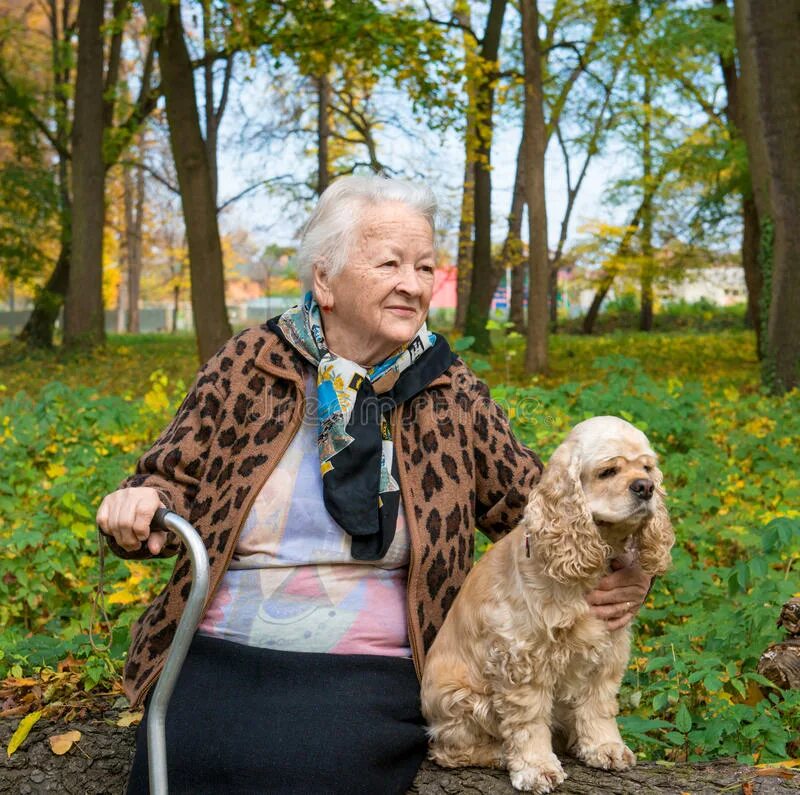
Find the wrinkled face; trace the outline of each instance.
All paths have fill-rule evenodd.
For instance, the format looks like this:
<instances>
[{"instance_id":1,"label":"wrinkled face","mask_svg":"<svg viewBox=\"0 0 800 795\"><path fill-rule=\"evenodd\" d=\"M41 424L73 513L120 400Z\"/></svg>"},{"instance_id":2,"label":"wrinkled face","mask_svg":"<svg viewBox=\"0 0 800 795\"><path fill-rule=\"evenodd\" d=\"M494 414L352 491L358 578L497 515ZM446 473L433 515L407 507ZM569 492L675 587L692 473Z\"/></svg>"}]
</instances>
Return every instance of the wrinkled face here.
<instances>
[{"instance_id":1,"label":"wrinkled face","mask_svg":"<svg viewBox=\"0 0 800 795\"><path fill-rule=\"evenodd\" d=\"M599 455L593 455L584 465L581 475L581 480L588 508L596 522L628 526L638 525L654 512L655 488L660 479L656 460L649 448L631 439L620 439L598 451Z\"/></svg>"},{"instance_id":2,"label":"wrinkled face","mask_svg":"<svg viewBox=\"0 0 800 795\"><path fill-rule=\"evenodd\" d=\"M359 231L348 263L339 274L331 278L319 269L315 269L314 292L318 303L332 307L331 311L323 314L326 338L331 351L364 365L375 364L412 339L426 319L433 289L435 260L432 228L424 216L399 202L385 202L364 210Z\"/></svg>"}]
</instances>

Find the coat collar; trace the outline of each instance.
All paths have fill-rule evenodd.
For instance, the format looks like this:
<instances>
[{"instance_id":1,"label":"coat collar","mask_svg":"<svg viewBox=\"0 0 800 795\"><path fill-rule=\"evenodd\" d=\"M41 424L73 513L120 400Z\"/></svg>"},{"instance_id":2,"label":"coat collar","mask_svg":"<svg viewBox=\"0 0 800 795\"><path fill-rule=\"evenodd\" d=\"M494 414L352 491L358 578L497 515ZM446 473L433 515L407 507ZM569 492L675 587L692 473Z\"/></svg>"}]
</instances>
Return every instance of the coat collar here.
<instances>
[{"instance_id":1,"label":"coat collar","mask_svg":"<svg viewBox=\"0 0 800 795\"><path fill-rule=\"evenodd\" d=\"M269 322L260 327L264 334L265 343L255 358L255 366L264 371L288 380L297 382L302 385L304 381L304 361L284 339L270 327ZM425 388L444 387L451 385L452 364L447 369L428 383Z\"/></svg>"},{"instance_id":2,"label":"coat collar","mask_svg":"<svg viewBox=\"0 0 800 795\"><path fill-rule=\"evenodd\" d=\"M288 380L295 381L302 385L304 380L303 362L293 348L286 343L283 339L265 324L260 327L264 334L265 341L255 358L255 366L264 371Z\"/></svg>"}]
</instances>

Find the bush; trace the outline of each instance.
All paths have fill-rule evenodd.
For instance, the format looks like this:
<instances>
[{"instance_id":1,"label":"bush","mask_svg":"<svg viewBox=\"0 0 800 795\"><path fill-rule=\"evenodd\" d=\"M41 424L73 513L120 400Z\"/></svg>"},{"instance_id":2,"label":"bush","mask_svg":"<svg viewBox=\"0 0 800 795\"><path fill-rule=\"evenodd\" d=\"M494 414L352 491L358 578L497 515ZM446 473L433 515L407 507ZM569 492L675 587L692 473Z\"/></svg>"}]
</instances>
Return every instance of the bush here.
<instances>
[{"instance_id":1,"label":"bush","mask_svg":"<svg viewBox=\"0 0 800 795\"><path fill-rule=\"evenodd\" d=\"M656 306L653 326L655 330L673 332L682 331L715 332L745 328L746 322L746 304L721 306L702 298L695 302L662 300ZM595 333L601 334L616 330L635 330L639 328L639 304L637 296L632 293L626 293L603 304L595 325ZM583 315L558 322L560 330L570 333L582 333Z\"/></svg>"},{"instance_id":2,"label":"bush","mask_svg":"<svg viewBox=\"0 0 800 795\"><path fill-rule=\"evenodd\" d=\"M5 475L0 484L0 536L3 542L0 558L0 622L5 628L0 640L0 674L16 673L38 666L54 666L69 655L86 661L85 678L89 687L115 671L127 645L127 626L155 594L166 566L126 562L112 557L105 563L112 623L102 622L93 612L94 591L98 578L98 538L93 516L102 496L113 488L131 468L136 455L157 434L172 399L166 392L167 378L159 371L151 377L150 388L140 405L116 396L102 395L87 387L74 388L55 382L48 384L33 401L24 391L0 404L3 431L0 440L0 457ZM111 638L110 654L93 649L87 632L92 620L102 643Z\"/></svg>"}]
</instances>

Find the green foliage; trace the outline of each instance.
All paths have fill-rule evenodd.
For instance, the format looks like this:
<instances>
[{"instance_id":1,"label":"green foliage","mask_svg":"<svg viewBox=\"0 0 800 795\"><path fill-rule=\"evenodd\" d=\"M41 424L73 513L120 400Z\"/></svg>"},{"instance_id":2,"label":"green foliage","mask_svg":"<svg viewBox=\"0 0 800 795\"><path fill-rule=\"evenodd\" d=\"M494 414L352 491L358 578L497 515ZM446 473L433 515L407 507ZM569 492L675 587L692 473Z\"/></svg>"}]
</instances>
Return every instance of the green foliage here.
<instances>
[{"instance_id":1,"label":"green foliage","mask_svg":"<svg viewBox=\"0 0 800 795\"><path fill-rule=\"evenodd\" d=\"M47 164L20 163L12 161L0 164L0 266L4 275L11 281L27 282L39 275L51 264L51 249L58 236L58 222L59 218L58 193L51 167Z\"/></svg>"},{"instance_id":2,"label":"green foliage","mask_svg":"<svg viewBox=\"0 0 800 795\"><path fill-rule=\"evenodd\" d=\"M141 403L99 393L88 387L70 387L56 381L46 385L33 400L23 391L0 403L0 458L5 476L0 484L0 622L5 628L0 641L0 674L22 667L53 666L68 655L85 660L84 683L89 689L114 671L127 645L127 627L151 597L163 574L165 564L148 565L111 558L105 571L111 592L108 600L115 626L99 624L100 615L93 615L93 596L98 577L97 538L93 515L100 500L130 469L135 456L161 428L171 401L184 390L179 382L168 395L164 375L156 372ZM94 619L94 632L100 632L104 646L110 634L109 651L93 651L87 631Z\"/></svg>"},{"instance_id":3,"label":"green foliage","mask_svg":"<svg viewBox=\"0 0 800 795\"><path fill-rule=\"evenodd\" d=\"M646 431L659 454L678 540L670 572L656 582L634 630L633 654L621 693L621 726L632 747L647 758L696 759L736 756L747 761L771 761L797 753L793 742L800 732L800 693L780 693L754 672L760 652L781 637L774 624L782 602L796 592L800 542L800 478L797 473L795 440L800 436L800 392L774 397L761 390L752 334L618 334L597 338L553 337L553 375L532 380L521 376L522 340L502 324L492 326L495 352L489 360L475 357L466 338L454 346L471 362L481 361L496 400L507 410L521 440L547 458L572 426L588 416L607 413L625 417ZM82 662L83 687L108 687L116 679L128 641L128 626L160 588L170 561L127 562L107 557L106 590L110 622L92 612L92 595L98 572L93 516L102 495L113 489L170 416L195 365L191 339L113 337L110 350L90 357L39 359L23 373L18 365L3 372L5 383L27 388L0 403L0 458L5 476L0 486L0 624L0 675L20 676L70 656ZM89 626L108 649L93 650L87 632ZM140 375L156 366L170 368L171 379L158 369L148 380ZM475 546L481 555L490 542L479 533ZM97 387L79 386L89 372Z\"/></svg>"}]
</instances>

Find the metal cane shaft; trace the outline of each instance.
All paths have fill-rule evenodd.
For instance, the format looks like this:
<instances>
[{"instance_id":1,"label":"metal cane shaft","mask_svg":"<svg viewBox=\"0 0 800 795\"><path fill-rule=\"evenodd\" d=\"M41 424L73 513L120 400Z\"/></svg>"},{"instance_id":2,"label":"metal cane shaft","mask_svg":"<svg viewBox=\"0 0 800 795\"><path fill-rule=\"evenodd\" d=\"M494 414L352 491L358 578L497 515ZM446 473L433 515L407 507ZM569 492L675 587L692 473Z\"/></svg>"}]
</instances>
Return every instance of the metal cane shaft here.
<instances>
[{"instance_id":1,"label":"metal cane shaft","mask_svg":"<svg viewBox=\"0 0 800 795\"><path fill-rule=\"evenodd\" d=\"M207 552L199 535L193 526L176 514L160 508L152 521L152 527L174 532L184 542L191 563L192 581L190 593L148 707L147 734L150 795L167 795L168 791L165 726L166 710L181 668L201 618L209 589L209 568Z\"/></svg>"}]
</instances>

